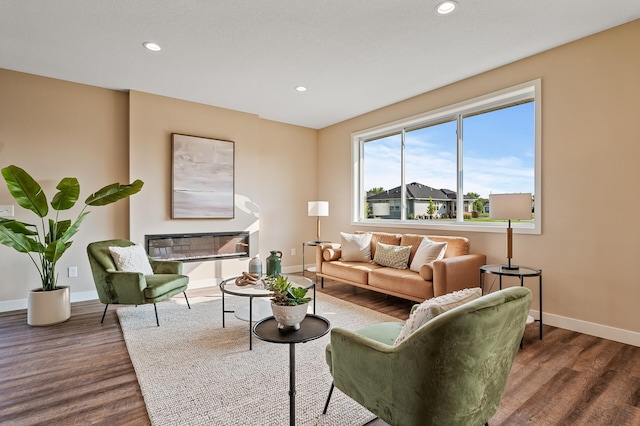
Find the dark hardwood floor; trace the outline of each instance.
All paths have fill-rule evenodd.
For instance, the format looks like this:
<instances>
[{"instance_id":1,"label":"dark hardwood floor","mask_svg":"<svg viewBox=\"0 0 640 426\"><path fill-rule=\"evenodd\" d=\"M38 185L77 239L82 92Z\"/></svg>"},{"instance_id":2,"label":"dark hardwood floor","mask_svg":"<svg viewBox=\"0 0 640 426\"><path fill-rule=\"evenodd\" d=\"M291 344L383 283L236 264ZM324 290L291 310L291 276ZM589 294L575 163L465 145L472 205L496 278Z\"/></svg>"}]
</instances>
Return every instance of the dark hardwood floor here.
<instances>
[{"instance_id":1,"label":"dark hardwood floor","mask_svg":"<svg viewBox=\"0 0 640 426\"><path fill-rule=\"evenodd\" d=\"M103 307L98 301L73 303L71 320L62 324L46 327L31 327L26 324L26 311L0 312L0 425L150 425L132 365L123 338L114 309L109 309L104 324L100 324ZM499 410L490 421L490 425L640 425L640 348L544 325L544 339L539 341L537 323L527 326L524 338L524 347L518 354ZM412 302L328 281L323 292L388 314L403 320L407 318ZM189 290L191 295L216 293L217 288ZM374 420L370 425L386 425L381 420Z\"/></svg>"}]
</instances>

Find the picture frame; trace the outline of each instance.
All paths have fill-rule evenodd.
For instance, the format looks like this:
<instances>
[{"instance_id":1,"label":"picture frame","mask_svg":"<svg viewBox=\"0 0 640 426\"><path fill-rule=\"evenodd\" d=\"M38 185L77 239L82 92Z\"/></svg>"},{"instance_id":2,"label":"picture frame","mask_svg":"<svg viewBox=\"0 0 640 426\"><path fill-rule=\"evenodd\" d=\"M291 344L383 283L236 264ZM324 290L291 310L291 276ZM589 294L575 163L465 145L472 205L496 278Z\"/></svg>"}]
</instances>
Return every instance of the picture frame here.
<instances>
[{"instance_id":1,"label":"picture frame","mask_svg":"<svg viewBox=\"0 0 640 426\"><path fill-rule=\"evenodd\" d=\"M172 197L172 210L171 214L173 219L230 219L234 218L235 207L234 174L235 169L234 160L235 143L231 141L172 133Z\"/></svg>"}]
</instances>

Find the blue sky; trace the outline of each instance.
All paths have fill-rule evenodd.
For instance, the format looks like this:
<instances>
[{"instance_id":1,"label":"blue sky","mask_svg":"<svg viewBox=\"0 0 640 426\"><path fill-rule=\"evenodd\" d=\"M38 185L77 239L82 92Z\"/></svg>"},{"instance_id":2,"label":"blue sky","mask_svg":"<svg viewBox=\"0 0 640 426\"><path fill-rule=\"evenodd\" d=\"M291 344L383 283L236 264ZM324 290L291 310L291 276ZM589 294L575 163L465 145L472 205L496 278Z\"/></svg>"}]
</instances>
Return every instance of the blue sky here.
<instances>
[{"instance_id":1,"label":"blue sky","mask_svg":"<svg viewBox=\"0 0 640 426\"><path fill-rule=\"evenodd\" d=\"M463 122L464 151L463 164L464 193L475 192L486 198L491 193L522 192L534 192L534 102L524 104L465 118ZM417 182L436 188L456 189L456 124L454 120L426 128L407 132L406 161L406 183ZM400 185L400 135L393 136L365 143L365 164L364 185L365 191L374 187L392 188Z\"/></svg>"}]
</instances>

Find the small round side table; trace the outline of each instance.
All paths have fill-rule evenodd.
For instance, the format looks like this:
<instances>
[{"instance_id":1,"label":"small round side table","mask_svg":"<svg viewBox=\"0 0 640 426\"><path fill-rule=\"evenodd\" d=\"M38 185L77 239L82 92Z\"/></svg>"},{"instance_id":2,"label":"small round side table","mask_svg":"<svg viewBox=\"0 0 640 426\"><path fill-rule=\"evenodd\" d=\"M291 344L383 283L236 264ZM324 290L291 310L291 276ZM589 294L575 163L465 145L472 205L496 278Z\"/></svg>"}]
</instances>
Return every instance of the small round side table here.
<instances>
[{"instance_id":1,"label":"small round side table","mask_svg":"<svg viewBox=\"0 0 640 426\"><path fill-rule=\"evenodd\" d=\"M330 323L326 318L313 314L308 314L300 324L300 329L296 331L293 327L288 327L284 329L279 329L278 324L273 316L268 317L256 323L253 329L253 333L260 339L272 343L289 344L289 356L290 388L289 392L290 398L290 409L289 422L290 426L295 425L295 347L295 343L304 343L321 337L328 333L330 329Z\"/></svg>"}]
</instances>

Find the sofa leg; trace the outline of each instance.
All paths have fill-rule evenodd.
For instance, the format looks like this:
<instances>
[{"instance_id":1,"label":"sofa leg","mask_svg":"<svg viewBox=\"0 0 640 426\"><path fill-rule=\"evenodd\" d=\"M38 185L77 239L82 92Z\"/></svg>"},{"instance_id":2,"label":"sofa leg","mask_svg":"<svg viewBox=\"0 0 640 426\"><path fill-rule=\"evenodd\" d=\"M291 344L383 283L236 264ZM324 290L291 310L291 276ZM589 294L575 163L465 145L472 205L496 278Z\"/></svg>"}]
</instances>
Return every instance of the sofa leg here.
<instances>
[{"instance_id":1,"label":"sofa leg","mask_svg":"<svg viewBox=\"0 0 640 426\"><path fill-rule=\"evenodd\" d=\"M321 288L324 288L324 277L321 277Z\"/></svg>"},{"instance_id":2,"label":"sofa leg","mask_svg":"<svg viewBox=\"0 0 640 426\"><path fill-rule=\"evenodd\" d=\"M326 402L324 407L323 414L326 414L328 409L328 407L332 393L334 389L334 382L332 381L331 385Z\"/></svg>"},{"instance_id":3,"label":"sofa leg","mask_svg":"<svg viewBox=\"0 0 640 426\"><path fill-rule=\"evenodd\" d=\"M187 292L183 292L185 299L189 309L191 309L190 306L186 293Z\"/></svg>"},{"instance_id":4,"label":"sofa leg","mask_svg":"<svg viewBox=\"0 0 640 426\"><path fill-rule=\"evenodd\" d=\"M154 303L154 308L156 320L157 325L159 328L159 321L158 316L156 303Z\"/></svg>"},{"instance_id":5,"label":"sofa leg","mask_svg":"<svg viewBox=\"0 0 640 426\"><path fill-rule=\"evenodd\" d=\"M103 323L109 304L106 304L102 317L101 321L101 325Z\"/></svg>"}]
</instances>

